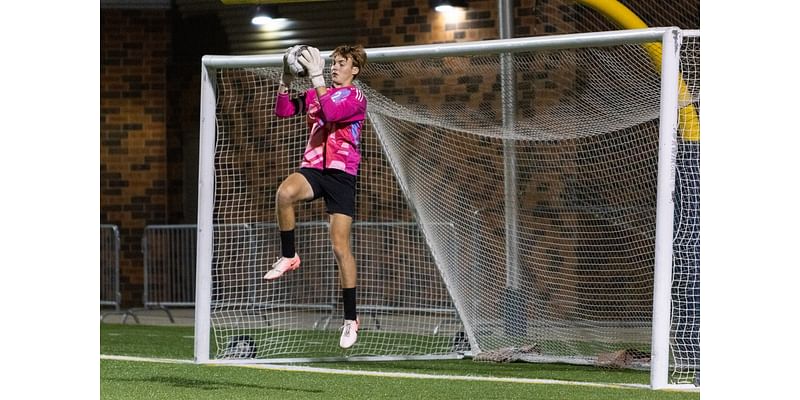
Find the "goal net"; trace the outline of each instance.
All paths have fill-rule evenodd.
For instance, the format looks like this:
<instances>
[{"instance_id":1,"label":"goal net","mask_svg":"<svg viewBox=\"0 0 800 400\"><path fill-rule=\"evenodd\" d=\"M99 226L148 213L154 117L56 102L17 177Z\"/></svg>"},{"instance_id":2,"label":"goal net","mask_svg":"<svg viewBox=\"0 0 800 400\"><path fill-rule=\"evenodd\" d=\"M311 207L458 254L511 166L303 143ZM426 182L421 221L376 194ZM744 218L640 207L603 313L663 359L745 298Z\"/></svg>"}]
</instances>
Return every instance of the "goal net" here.
<instances>
[{"instance_id":1,"label":"goal net","mask_svg":"<svg viewBox=\"0 0 800 400\"><path fill-rule=\"evenodd\" d=\"M213 113L202 159L198 283L208 290L198 290L197 361L239 362L321 360L360 357L458 357L471 354L476 360L565 362L616 367L649 368L653 343L657 195L658 181L660 115L662 111L660 63L645 46L660 46L663 30L571 35L391 49L368 49L369 60L357 83L368 99L368 117L363 134L356 217L351 238L358 271L359 342L347 352L337 348L342 315L338 275L329 240L327 219L322 201L298 205L297 247L303 267L272 283L261 279L280 251L273 196L283 178L297 169L307 137L304 117L278 119L273 114L281 58L233 57L210 60L203 114ZM687 39L681 51L681 90L674 103L681 120L669 162L674 189L674 223L671 227L669 333L670 383L691 383L699 368L699 37ZM292 86L295 94L310 84L302 79Z\"/></svg>"}]
</instances>

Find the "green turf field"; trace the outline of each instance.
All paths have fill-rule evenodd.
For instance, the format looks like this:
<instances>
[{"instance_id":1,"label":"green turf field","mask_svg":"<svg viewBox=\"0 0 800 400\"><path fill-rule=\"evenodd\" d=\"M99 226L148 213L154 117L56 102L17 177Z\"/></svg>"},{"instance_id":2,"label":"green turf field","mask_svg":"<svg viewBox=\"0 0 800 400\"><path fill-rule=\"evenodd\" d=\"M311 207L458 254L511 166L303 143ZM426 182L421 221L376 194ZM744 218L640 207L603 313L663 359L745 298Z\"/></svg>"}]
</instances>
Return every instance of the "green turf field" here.
<instances>
[{"instance_id":1,"label":"green turf field","mask_svg":"<svg viewBox=\"0 0 800 400\"><path fill-rule=\"evenodd\" d=\"M214 366L179 363L110 360L104 358L101 362L101 398L108 399L371 399L391 398L396 399L693 399L699 399L700 393L653 391L647 389L491 381L471 381L461 377L521 378L609 384L648 384L649 374L641 371L615 370L557 364L508 363L502 364L481 363L467 360L315 363L306 365L331 370L324 372L292 371L235 366ZM193 352L193 327L100 324L100 346L102 355L131 356L158 359L191 360ZM396 372L454 377L457 379L421 379L336 373L335 370Z\"/></svg>"}]
</instances>

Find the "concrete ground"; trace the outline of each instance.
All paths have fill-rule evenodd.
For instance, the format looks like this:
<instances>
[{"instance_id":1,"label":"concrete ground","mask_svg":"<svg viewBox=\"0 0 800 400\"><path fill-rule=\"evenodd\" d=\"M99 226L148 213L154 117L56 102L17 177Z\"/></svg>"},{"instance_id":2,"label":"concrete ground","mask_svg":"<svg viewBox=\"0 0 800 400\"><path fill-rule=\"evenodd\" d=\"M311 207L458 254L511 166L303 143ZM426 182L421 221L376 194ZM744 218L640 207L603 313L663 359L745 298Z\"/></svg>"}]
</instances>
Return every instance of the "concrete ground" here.
<instances>
[{"instance_id":1,"label":"concrete ground","mask_svg":"<svg viewBox=\"0 0 800 400\"><path fill-rule=\"evenodd\" d=\"M105 323L128 324L135 324L150 325L163 325L190 326L194 326L194 308L148 309L138 308L114 310L113 308L100 308L100 314L101 322Z\"/></svg>"}]
</instances>

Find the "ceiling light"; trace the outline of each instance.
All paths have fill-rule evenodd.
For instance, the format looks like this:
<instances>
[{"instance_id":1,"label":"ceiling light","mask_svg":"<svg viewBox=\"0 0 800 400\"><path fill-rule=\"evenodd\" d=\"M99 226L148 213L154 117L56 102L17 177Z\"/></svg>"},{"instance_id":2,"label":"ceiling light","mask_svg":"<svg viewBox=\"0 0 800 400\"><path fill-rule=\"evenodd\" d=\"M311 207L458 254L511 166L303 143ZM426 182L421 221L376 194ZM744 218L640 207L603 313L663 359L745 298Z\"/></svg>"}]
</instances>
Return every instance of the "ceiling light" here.
<instances>
[{"instance_id":1,"label":"ceiling light","mask_svg":"<svg viewBox=\"0 0 800 400\"><path fill-rule=\"evenodd\" d=\"M278 16L274 8L265 6L258 6L254 15L251 20L251 23L258 26L265 25Z\"/></svg>"},{"instance_id":2,"label":"ceiling light","mask_svg":"<svg viewBox=\"0 0 800 400\"><path fill-rule=\"evenodd\" d=\"M455 9L462 8L462 9L467 7L466 0L431 0L430 3L432 8L433 8L438 12L445 13L453 11Z\"/></svg>"}]
</instances>

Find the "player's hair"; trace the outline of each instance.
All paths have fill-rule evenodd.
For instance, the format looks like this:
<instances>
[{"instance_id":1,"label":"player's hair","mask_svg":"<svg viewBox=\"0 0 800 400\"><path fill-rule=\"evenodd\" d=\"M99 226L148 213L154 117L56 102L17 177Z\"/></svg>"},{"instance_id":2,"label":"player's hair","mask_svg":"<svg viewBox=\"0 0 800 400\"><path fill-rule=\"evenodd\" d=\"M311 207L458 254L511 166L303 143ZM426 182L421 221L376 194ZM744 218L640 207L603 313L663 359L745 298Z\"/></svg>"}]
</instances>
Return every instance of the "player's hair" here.
<instances>
[{"instance_id":1,"label":"player's hair","mask_svg":"<svg viewBox=\"0 0 800 400\"><path fill-rule=\"evenodd\" d=\"M355 74L354 78L360 74L361 70L366 64L367 60L367 56L365 51L362 45L340 45L334 49L330 56L332 59L338 55L343 57L352 59L352 65L359 68L359 73Z\"/></svg>"}]
</instances>

